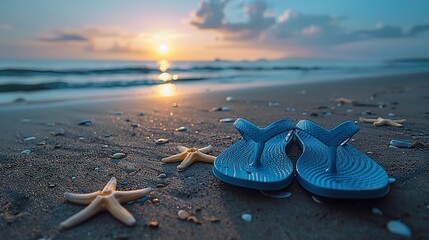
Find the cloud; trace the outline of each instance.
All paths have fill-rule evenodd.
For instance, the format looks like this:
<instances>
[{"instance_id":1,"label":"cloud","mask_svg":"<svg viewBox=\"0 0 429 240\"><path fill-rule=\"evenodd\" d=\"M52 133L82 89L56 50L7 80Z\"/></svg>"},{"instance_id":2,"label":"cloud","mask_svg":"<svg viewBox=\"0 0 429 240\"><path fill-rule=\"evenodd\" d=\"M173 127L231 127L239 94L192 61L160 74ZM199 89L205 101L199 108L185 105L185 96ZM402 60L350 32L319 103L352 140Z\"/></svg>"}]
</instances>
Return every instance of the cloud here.
<instances>
[{"instance_id":1,"label":"cloud","mask_svg":"<svg viewBox=\"0 0 429 240\"><path fill-rule=\"evenodd\" d=\"M232 40L236 40L251 39L259 37L263 31L274 25L276 21L274 16L270 16L267 14L268 6L265 1L256 0L244 5L244 12L247 19L243 22L235 23L227 22L225 19L225 10L226 4L230 1L226 0L224 1L210 0L207 2L202 2L200 5L198 10L192 14L193 18L190 23L194 26L200 29L211 29L222 33L225 39Z\"/></svg>"},{"instance_id":2,"label":"cloud","mask_svg":"<svg viewBox=\"0 0 429 240\"><path fill-rule=\"evenodd\" d=\"M363 41L369 41L381 39L394 39L409 38L418 36L425 32L429 32L429 25L416 25L406 32L402 27L385 24L379 24L374 28L352 30L345 27L347 18L343 16L305 14L294 10L287 10L277 17L268 14L270 11L266 2L258 0L238 5L244 9L245 21L237 23L226 22L225 10L228 0L221 1L209 0L201 3L198 9L192 14L193 18L190 24L201 30L210 30L218 32L223 35L223 39L231 42L236 41L242 44L245 42L257 45L263 40L270 44L274 42L279 43L295 43L301 46L334 46ZM264 35L264 39L259 38ZM254 42L256 38L259 42Z\"/></svg>"},{"instance_id":3,"label":"cloud","mask_svg":"<svg viewBox=\"0 0 429 240\"><path fill-rule=\"evenodd\" d=\"M88 42L89 40L88 38L82 35L73 33L69 33L57 32L51 36L47 37L41 37L40 40L50 42Z\"/></svg>"}]
</instances>

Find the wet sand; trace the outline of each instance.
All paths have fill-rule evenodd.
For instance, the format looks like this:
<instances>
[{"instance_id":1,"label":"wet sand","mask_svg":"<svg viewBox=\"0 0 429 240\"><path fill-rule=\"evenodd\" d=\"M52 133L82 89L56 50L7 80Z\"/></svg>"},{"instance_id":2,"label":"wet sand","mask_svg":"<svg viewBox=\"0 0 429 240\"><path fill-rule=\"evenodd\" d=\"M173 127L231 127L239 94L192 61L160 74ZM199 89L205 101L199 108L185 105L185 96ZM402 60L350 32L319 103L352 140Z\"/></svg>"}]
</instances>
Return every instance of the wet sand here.
<instances>
[{"instance_id":1,"label":"wet sand","mask_svg":"<svg viewBox=\"0 0 429 240\"><path fill-rule=\"evenodd\" d=\"M387 221L398 219L410 227L415 239L428 239L429 203L429 81L429 73L414 74L318 83L197 93L190 95L179 94L171 97L158 97L66 102L28 105L24 103L0 108L0 183L0 237L4 239L245 239L402 239L386 230ZM407 119L403 128L381 127L359 123L361 130L350 143L377 161L394 179L389 196L376 200L346 201L323 199L320 205L295 181L285 190L292 193L291 197L282 199L269 198L256 191L224 184L213 176L210 164L196 163L183 172L176 172L176 163L160 165L161 158L178 153L176 146L203 147L211 144L215 147L214 156L219 154L241 137L230 123L219 123L222 117L245 118L261 126L281 118L290 118L296 122L301 119L309 119L329 128L347 119L357 120L361 117L387 117L389 113L395 113L394 119ZM124 205L137 219L136 225L130 228L121 223L108 213L102 213L74 228L64 231L58 231L58 224L85 207L68 202L63 197L64 192L85 193L101 190L113 175L117 178L119 191L153 187L150 197L160 199L159 204L151 201L129 203ZM391 139L418 141L424 144L424 148L396 149L388 147ZM188 210L200 219L201 225L181 220L176 216L179 209ZM338 105L332 99L341 97L354 99L369 106ZM300 148L295 143L288 152L294 164L300 154ZM209 112L212 107L230 106L231 112ZM114 161L108 157L117 152L126 153L128 157ZM80 126L76 123L84 119L94 119L93 126ZM243 213L251 213L254 221L246 222L240 218ZM170 143L155 145L155 139L168 138ZM149 221L159 221L159 227L154 229L147 226ZM187 132L174 132L181 125L189 128ZM383 217L372 213L374 207L383 211ZM236 101L226 102L226 96L233 96ZM25 149L32 150L28 156L20 153ZM165 173L168 178L157 178L160 173ZM156 188L158 183L166 183L166 187ZM35 140L22 141L33 135ZM132 123L138 123L141 127L131 127ZM279 106L269 106L269 101Z\"/></svg>"}]
</instances>

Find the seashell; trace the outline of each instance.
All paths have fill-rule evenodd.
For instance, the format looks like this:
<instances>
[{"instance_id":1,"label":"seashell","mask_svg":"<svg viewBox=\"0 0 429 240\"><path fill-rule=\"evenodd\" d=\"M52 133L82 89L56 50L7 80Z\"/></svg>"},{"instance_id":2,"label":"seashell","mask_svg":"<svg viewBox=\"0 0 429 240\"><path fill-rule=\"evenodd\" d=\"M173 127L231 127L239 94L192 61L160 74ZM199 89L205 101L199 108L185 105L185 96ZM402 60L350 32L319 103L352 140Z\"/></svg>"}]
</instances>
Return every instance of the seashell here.
<instances>
[{"instance_id":1,"label":"seashell","mask_svg":"<svg viewBox=\"0 0 429 240\"><path fill-rule=\"evenodd\" d=\"M276 107L280 106L280 103L276 102L269 102L268 105L270 107Z\"/></svg>"},{"instance_id":2,"label":"seashell","mask_svg":"<svg viewBox=\"0 0 429 240\"><path fill-rule=\"evenodd\" d=\"M150 201L153 203L159 203L160 202L159 198L154 198Z\"/></svg>"},{"instance_id":3,"label":"seashell","mask_svg":"<svg viewBox=\"0 0 429 240\"><path fill-rule=\"evenodd\" d=\"M158 175L158 178L167 178L167 175L164 173L162 173Z\"/></svg>"},{"instance_id":4,"label":"seashell","mask_svg":"<svg viewBox=\"0 0 429 240\"><path fill-rule=\"evenodd\" d=\"M323 204L323 200L322 202L320 199L313 195L312 198L315 202L319 204Z\"/></svg>"},{"instance_id":5,"label":"seashell","mask_svg":"<svg viewBox=\"0 0 429 240\"><path fill-rule=\"evenodd\" d=\"M389 180L389 183L393 183L397 181L396 180L395 178L389 178L388 182Z\"/></svg>"},{"instance_id":6,"label":"seashell","mask_svg":"<svg viewBox=\"0 0 429 240\"><path fill-rule=\"evenodd\" d=\"M381 216L383 216L383 212L378 208L372 208L372 210L371 210L373 214Z\"/></svg>"},{"instance_id":7,"label":"seashell","mask_svg":"<svg viewBox=\"0 0 429 240\"><path fill-rule=\"evenodd\" d=\"M30 141L36 139L36 138L32 136L33 137L30 137L24 138L24 141Z\"/></svg>"},{"instance_id":8,"label":"seashell","mask_svg":"<svg viewBox=\"0 0 429 240\"><path fill-rule=\"evenodd\" d=\"M221 123L230 123L235 121L235 119L233 118L223 118L219 120Z\"/></svg>"},{"instance_id":9,"label":"seashell","mask_svg":"<svg viewBox=\"0 0 429 240\"><path fill-rule=\"evenodd\" d=\"M198 225L201 225L202 223L197 217L193 216L189 216L187 219L188 222L192 222Z\"/></svg>"},{"instance_id":10,"label":"seashell","mask_svg":"<svg viewBox=\"0 0 429 240\"><path fill-rule=\"evenodd\" d=\"M169 142L169 139L164 139L163 138L155 140L155 143L158 144L164 144Z\"/></svg>"},{"instance_id":11,"label":"seashell","mask_svg":"<svg viewBox=\"0 0 429 240\"><path fill-rule=\"evenodd\" d=\"M159 226L159 222L155 221L151 221L147 223L147 227L148 226L151 228L158 228Z\"/></svg>"},{"instance_id":12,"label":"seashell","mask_svg":"<svg viewBox=\"0 0 429 240\"><path fill-rule=\"evenodd\" d=\"M27 150L24 150L20 153L24 155L29 155L31 152L31 150L25 149Z\"/></svg>"},{"instance_id":13,"label":"seashell","mask_svg":"<svg viewBox=\"0 0 429 240\"><path fill-rule=\"evenodd\" d=\"M231 96L229 96L224 99L228 102L236 101L235 100L235 98Z\"/></svg>"},{"instance_id":14,"label":"seashell","mask_svg":"<svg viewBox=\"0 0 429 240\"><path fill-rule=\"evenodd\" d=\"M292 194L292 193L287 191L281 190L277 191L260 191L263 195L268 197L275 198L279 198L277 199L283 198L287 198L291 196Z\"/></svg>"},{"instance_id":15,"label":"seashell","mask_svg":"<svg viewBox=\"0 0 429 240\"><path fill-rule=\"evenodd\" d=\"M124 153L116 153L112 155L111 158L114 159L121 159L126 157L126 154Z\"/></svg>"},{"instance_id":16,"label":"seashell","mask_svg":"<svg viewBox=\"0 0 429 240\"><path fill-rule=\"evenodd\" d=\"M190 216L189 212L188 212L185 210L179 210L178 213L178 217L182 220L187 220Z\"/></svg>"},{"instance_id":17,"label":"seashell","mask_svg":"<svg viewBox=\"0 0 429 240\"><path fill-rule=\"evenodd\" d=\"M411 142L404 141L398 140L391 140L390 143L390 145L398 148L411 148L413 147L413 143Z\"/></svg>"},{"instance_id":18,"label":"seashell","mask_svg":"<svg viewBox=\"0 0 429 240\"><path fill-rule=\"evenodd\" d=\"M251 222L252 220L252 215L247 213L243 214L242 213L241 217L243 221L247 222Z\"/></svg>"},{"instance_id":19,"label":"seashell","mask_svg":"<svg viewBox=\"0 0 429 240\"><path fill-rule=\"evenodd\" d=\"M93 121L88 119L84 120L82 120L77 124L80 125L85 126L89 126L93 125Z\"/></svg>"},{"instance_id":20,"label":"seashell","mask_svg":"<svg viewBox=\"0 0 429 240\"><path fill-rule=\"evenodd\" d=\"M180 128L176 128L175 131L177 132L181 132L188 131L188 128L186 127L178 127Z\"/></svg>"},{"instance_id":21,"label":"seashell","mask_svg":"<svg viewBox=\"0 0 429 240\"><path fill-rule=\"evenodd\" d=\"M387 225L387 229L392 233L405 237L410 238L412 237L412 233L409 227L403 223L399 220L390 220Z\"/></svg>"}]
</instances>

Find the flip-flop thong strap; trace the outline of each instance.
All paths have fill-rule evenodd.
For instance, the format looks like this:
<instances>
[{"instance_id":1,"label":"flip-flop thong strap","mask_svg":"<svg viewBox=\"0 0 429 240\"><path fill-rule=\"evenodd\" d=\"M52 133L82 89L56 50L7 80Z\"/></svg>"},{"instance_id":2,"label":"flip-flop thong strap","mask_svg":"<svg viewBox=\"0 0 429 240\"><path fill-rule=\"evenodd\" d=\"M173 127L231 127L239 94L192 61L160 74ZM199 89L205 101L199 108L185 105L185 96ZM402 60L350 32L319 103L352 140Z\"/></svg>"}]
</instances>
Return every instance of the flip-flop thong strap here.
<instances>
[{"instance_id":1,"label":"flip-flop thong strap","mask_svg":"<svg viewBox=\"0 0 429 240\"><path fill-rule=\"evenodd\" d=\"M328 146L335 146L337 147L348 140L355 134L359 131L359 127L353 121L349 120L342 123L330 130L328 130L311 121L307 120L301 120L296 126L298 130L305 132L316 138L323 143Z\"/></svg>"},{"instance_id":2,"label":"flip-flop thong strap","mask_svg":"<svg viewBox=\"0 0 429 240\"><path fill-rule=\"evenodd\" d=\"M272 123L264 128L261 128L246 120L241 118L240 118L235 121L234 125L237 130L241 133L242 137L246 140L252 140L255 142L265 142L281 133L289 131L295 128L293 122L287 119L282 119Z\"/></svg>"}]
</instances>

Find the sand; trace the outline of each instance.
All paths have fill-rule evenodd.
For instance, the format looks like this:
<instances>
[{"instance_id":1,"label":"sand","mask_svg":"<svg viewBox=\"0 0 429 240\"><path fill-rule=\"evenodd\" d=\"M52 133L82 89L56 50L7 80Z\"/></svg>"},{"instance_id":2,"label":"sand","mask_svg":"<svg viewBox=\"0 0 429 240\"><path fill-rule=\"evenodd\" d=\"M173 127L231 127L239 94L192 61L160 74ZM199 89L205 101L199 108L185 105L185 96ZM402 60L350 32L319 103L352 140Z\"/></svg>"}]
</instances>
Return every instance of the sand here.
<instances>
[{"instance_id":1,"label":"sand","mask_svg":"<svg viewBox=\"0 0 429 240\"><path fill-rule=\"evenodd\" d=\"M410 227L414 239L428 239L429 201L429 148L395 149L388 147L391 139L418 141L427 146L429 142L429 73L413 74L317 83L241 89L178 95L171 97L134 97L126 99L110 99L39 104L20 104L0 107L0 184L0 235L3 239L247 239L401 239L386 229L387 221L398 219ZM214 155L218 155L241 137L230 123L219 123L221 117L242 117L262 126L281 118L290 118L296 122L301 119L310 119L328 128L348 119L356 120L360 117L387 117L389 113L395 113L394 119L407 118L404 128L382 127L359 123L361 130L350 143L377 161L397 181L391 185L391 193L382 199L351 201L322 199L323 204L318 203L295 181L285 190L292 193L291 197L282 199L269 198L256 191L228 185L213 177L211 164L196 163L183 172L176 172L176 164L160 165L160 159L178 152L175 146L202 147L212 144L215 148ZM153 187L151 198L159 198L159 204L149 201L124 204L137 220L135 227L127 227L108 213L101 213L71 230L59 231L58 224L85 207L67 202L63 196L64 192L85 193L101 190L112 176L117 177L119 191ZM346 104L338 107L332 99L345 97L369 104L385 104L384 108ZM180 220L176 215L179 209L186 209L201 219L201 225ZM288 152L293 162L300 156L300 149L295 143ZM108 157L117 152L127 153L127 158L114 161ZM230 112L210 112L211 107L230 106ZM94 119L93 126L78 126L78 122L84 119ZM252 213L253 222L246 222L241 219L243 213ZM161 145L154 144L157 138L168 138L171 142ZM154 229L147 226L149 221L159 221L159 228ZM385 214L381 216L372 213L371 208L378 208ZM181 125L189 128L187 132L174 132ZM232 95L236 101L228 102L223 99ZM164 172L168 177L162 180L156 176ZM25 149L32 150L28 156L20 153ZM279 107L269 106L269 102L279 102ZM23 141L28 136L35 136L35 140ZM167 187L157 188L158 183L166 183ZM141 127L132 127L131 123L138 123ZM373 115L362 115L369 110ZM333 115L325 115L328 110Z\"/></svg>"}]
</instances>

